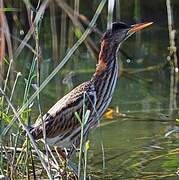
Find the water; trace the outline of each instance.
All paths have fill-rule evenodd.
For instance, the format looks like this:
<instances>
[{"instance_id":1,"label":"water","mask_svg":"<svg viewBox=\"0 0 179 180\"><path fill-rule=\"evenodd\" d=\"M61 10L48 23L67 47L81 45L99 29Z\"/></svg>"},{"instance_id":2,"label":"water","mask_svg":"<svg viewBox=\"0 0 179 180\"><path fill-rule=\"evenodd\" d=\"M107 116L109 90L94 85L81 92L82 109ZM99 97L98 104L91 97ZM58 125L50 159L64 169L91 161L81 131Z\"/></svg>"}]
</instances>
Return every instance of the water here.
<instances>
[{"instance_id":1,"label":"water","mask_svg":"<svg viewBox=\"0 0 179 180\"><path fill-rule=\"evenodd\" d=\"M167 42L168 44L167 33L164 29L160 29L155 24L147 30L145 30L139 35L133 37L121 47L131 58L130 60L123 55L119 55L119 63L124 70L118 80L117 86L111 103L109 107L112 112L112 117L104 116L101 122L101 127L91 132L90 137L90 148L88 154L88 167L87 171L92 178L97 179L127 179L177 179L176 173L178 169L177 165L179 162L177 158L179 151L173 152L177 147L176 142L178 141L172 136L165 139L165 135L175 124L175 119L179 116L177 112L171 115L169 107L170 99L169 95L170 89L170 71L169 66L157 69L157 64L166 64L167 50ZM43 109L44 113L61 97L74 87L90 78L95 69L95 61L88 56L85 49L81 55L77 54L56 77L42 92L41 97L41 102ZM42 65L42 79L49 73L51 66L51 61L46 60ZM32 114L35 119L38 113L34 107ZM153 70L147 71L147 68L153 66Z\"/></svg>"},{"instance_id":2,"label":"water","mask_svg":"<svg viewBox=\"0 0 179 180\"><path fill-rule=\"evenodd\" d=\"M139 33L128 40L121 48L128 56L119 53L119 62L121 69L120 74L112 101L109 107L108 113L103 116L100 127L92 131L89 138L90 142L90 148L88 152L88 162L87 173L94 179L166 179L170 180L178 179L177 174L179 161L178 158L179 153L177 133L165 138L165 134L178 124L175 120L179 117L178 109L172 112L170 108L171 99L170 94L170 68L167 62L168 48L168 37L166 15L165 8L165 4L159 5L161 12L159 13L156 9L155 1L151 1L150 4L141 2L142 10L139 19L152 20L155 22L152 26ZM43 114L61 97L79 84L89 79L95 70L95 61L90 55L83 44L65 66L46 87L41 94L41 103ZM21 55L15 65L15 70L21 72L22 76L18 82L17 89L15 93L14 99L17 105L21 105L22 101L22 95L24 91L24 79L27 78L32 60L29 50L25 50ZM55 66L50 53L50 42L42 46L44 60L41 65L41 81L45 80ZM122 19L131 19L132 4L126 6L125 2L121 1L123 5L121 11ZM32 109L32 119L35 120L39 114L36 101ZM154 11L152 15L150 10L146 7L152 6ZM99 37L95 37L95 42L99 45ZM175 0L175 8L179 6ZM31 88L31 94L35 91ZM177 16L178 12L177 10L175 15ZM179 25L177 20L176 25ZM103 25L103 22L98 23Z\"/></svg>"},{"instance_id":3,"label":"water","mask_svg":"<svg viewBox=\"0 0 179 180\"><path fill-rule=\"evenodd\" d=\"M174 153L171 151L177 148L177 141L173 136L171 137L165 138L165 134L173 127L175 126L175 120L178 115L176 111L171 117L169 107L170 99L169 95L170 89L170 85L169 68L167 67L162 69L149 71L144 70L138 73L128 74L124 72L118 80L117 86L111 103L109 107L113 110L112 119L105 116L102 118L101 127L91 132L90 141L90 148L88 156L88 173L92 175L93 178L99 179L103 177L105 179L161 179L165 177L165 179L177 179L175 172L178 170L177 164L179 163L177 159L178 154L178 150ZM126 69L130 68L131 72L140 69L146 68L151 66L155 66L160 63L165 63L167 54L166 47L164 54L160 46L159 40L157 37L151 40L148 36L151 36L150 33L154 34L160 30L153 28L155 29L146 30L146 32L142 32L141 41L136 44L134 43L136 37L134 37L122 47L133 56L129 63L127 59L121 55L123 66ZM79 65L74 68L65 67L68 72L73 71L72 77L68 79L68 83L59 86L52 82L52 86L60 96L67 92L71 87L89 79L94 69L95 62L92 59L87 58L78 61ZM50 93L49 99L45 101L44 109L48 109L56 100L53 93L48 92L52 89L49 87L44 91ZM64 72L60 81L64 81L65 74ZM153 44L159 44L157 47L151 47ZM88 67L81 70L81 67ZM162 44L168 44L164 41Z\"/></svg>"},{"instance_id":4,"label":"water","mask_svg":"<svg viewBox=\"0 0 179 180\"><path fill-rule=\"evenodd\" d=\"M118 179L178 179L175 174L178 169L178 162L177 158L178 154L178 150L174 151L177 147L177 141L174 136L166 138L165 134L175 126L175 120L178 115L177 111L171 115L169 107L170 99L169 95L170 89L169 67L158 69L160 70L155 69L151 71L142 71L138 73L130 74L124 73L119 79L112 103L109 106L114 110L114 114L113 118L103 118L102 122L102 127L93 132L91 136L93 145L91 149L94 149L90 158L91 171L94 173L98 170L98 178L103 174L105 178ZM141 68L145 68L166 62L167 51L162 48L163 45L167 45L167 37L161 40L160 37L155 37L156 34L162 34L164 30L160 30L154 27L154 29L151 28L152 34L154 38L150 39L151 35L149 32L142 32L141 41L137 44L131 40L124 45L129 53L132 54L134 59L128 63L126 59L123 59L123 64L125 68L130 68L134 71ZM119 113L115 113L116 107L119 111ZM120 115L121 112L125 115ZM104 145L104 152L102 151Z\"/></svg>"}]
</instances>

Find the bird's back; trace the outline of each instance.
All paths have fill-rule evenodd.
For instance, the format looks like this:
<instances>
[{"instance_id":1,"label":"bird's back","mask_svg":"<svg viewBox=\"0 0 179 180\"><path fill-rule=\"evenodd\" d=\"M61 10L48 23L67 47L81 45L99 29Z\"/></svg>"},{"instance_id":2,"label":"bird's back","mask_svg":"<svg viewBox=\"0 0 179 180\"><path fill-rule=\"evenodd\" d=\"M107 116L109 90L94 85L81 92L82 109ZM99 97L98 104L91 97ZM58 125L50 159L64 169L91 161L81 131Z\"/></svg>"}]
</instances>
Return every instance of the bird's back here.
<instances>
[{"instance_id":1,"label":"bird's back","mask_svg":"<svg viewBox=\"0 0 179 180\"><path fill-rule=\"evenodd\" d=\"M80 85L75 88L61 99L53 106L50 109L43 117L43 122L42 124L42 120L38 120L39 124L34 126L34 128L30 131L35 140L43 138L43 127L45 127L46 136L46 140L48 144L52 144L52 145L56 144L60 146L65 147L67 142L71 143L70 141L74 139L75 134L78 133L80 134L80 123L76 116L75 117L75 113L76 111L81 118L82 118L82 114L84 102L85 102L85 106L92 112L94 109L95 100L96 96L94 87L90 80ZM84 94L85 96L85 101L84 98Z\"/></svg>"}]
</instances>

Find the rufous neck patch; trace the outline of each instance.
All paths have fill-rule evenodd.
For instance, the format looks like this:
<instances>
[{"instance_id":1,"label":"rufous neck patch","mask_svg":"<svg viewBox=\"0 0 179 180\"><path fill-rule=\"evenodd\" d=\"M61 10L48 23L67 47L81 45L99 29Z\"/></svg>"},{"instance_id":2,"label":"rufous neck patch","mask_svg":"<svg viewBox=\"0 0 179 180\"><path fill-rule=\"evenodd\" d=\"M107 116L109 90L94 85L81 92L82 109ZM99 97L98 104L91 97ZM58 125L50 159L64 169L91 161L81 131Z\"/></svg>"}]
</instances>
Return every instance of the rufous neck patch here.
<instances>
[{"instance_id":1,"label":"rufous neck patch","mask_svg":"<svg viewBox=\"0 0 179 180\"><path fill-rule=\"evenodd\" d=\"M108 46L108 41L107 43L104 39L101 44L101 49L100 50L98 64L96 69L96 73L98 74L105 70L107 67L107 54L108 48L107 50Z\"/></svg>"}]
</instances>

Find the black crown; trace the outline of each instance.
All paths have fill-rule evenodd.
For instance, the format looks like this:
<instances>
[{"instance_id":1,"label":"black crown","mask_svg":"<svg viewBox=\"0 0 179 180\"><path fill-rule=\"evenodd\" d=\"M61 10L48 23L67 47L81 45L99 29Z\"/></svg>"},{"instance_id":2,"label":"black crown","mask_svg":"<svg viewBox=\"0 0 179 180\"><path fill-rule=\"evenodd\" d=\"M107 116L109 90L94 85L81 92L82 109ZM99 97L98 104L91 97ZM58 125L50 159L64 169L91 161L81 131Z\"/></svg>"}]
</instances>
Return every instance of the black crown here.
<instances>
[{"instance_id":1,"label":"black crown","mask_svg":"<svg viewBox=\"0 0 179 180\"><path fill-rule=\"evenodd\" d=\"M112 30L113 32L116 31L123 29L127 29L131 27L125 23L121 22L114 22L112 25Z\"/></svg>"}]
</instances>

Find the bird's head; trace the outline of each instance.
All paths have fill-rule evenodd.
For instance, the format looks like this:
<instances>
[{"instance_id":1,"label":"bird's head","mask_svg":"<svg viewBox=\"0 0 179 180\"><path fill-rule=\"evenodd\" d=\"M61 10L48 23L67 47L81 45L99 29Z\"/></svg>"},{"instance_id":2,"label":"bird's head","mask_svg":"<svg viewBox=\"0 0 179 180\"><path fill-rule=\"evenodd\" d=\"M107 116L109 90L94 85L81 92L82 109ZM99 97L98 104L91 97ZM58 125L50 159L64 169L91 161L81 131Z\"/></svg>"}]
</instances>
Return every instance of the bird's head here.
<instances>
[{"instance_id":1,"label":"bird's head","mask_svg":"<svg viewBox=\"0 0 179 180\"><path fill-rule=\"evenodd\" d=\"M109 41L115 45L117 45L117 46L124 42L126 39L136 32L137 32L148 26L152 24L152 22L140 23L132 25L129 25L123 22L114 22L111 29L107 30L102 39L104 40L108 40Z\"/></svg>"}]
</instances>

